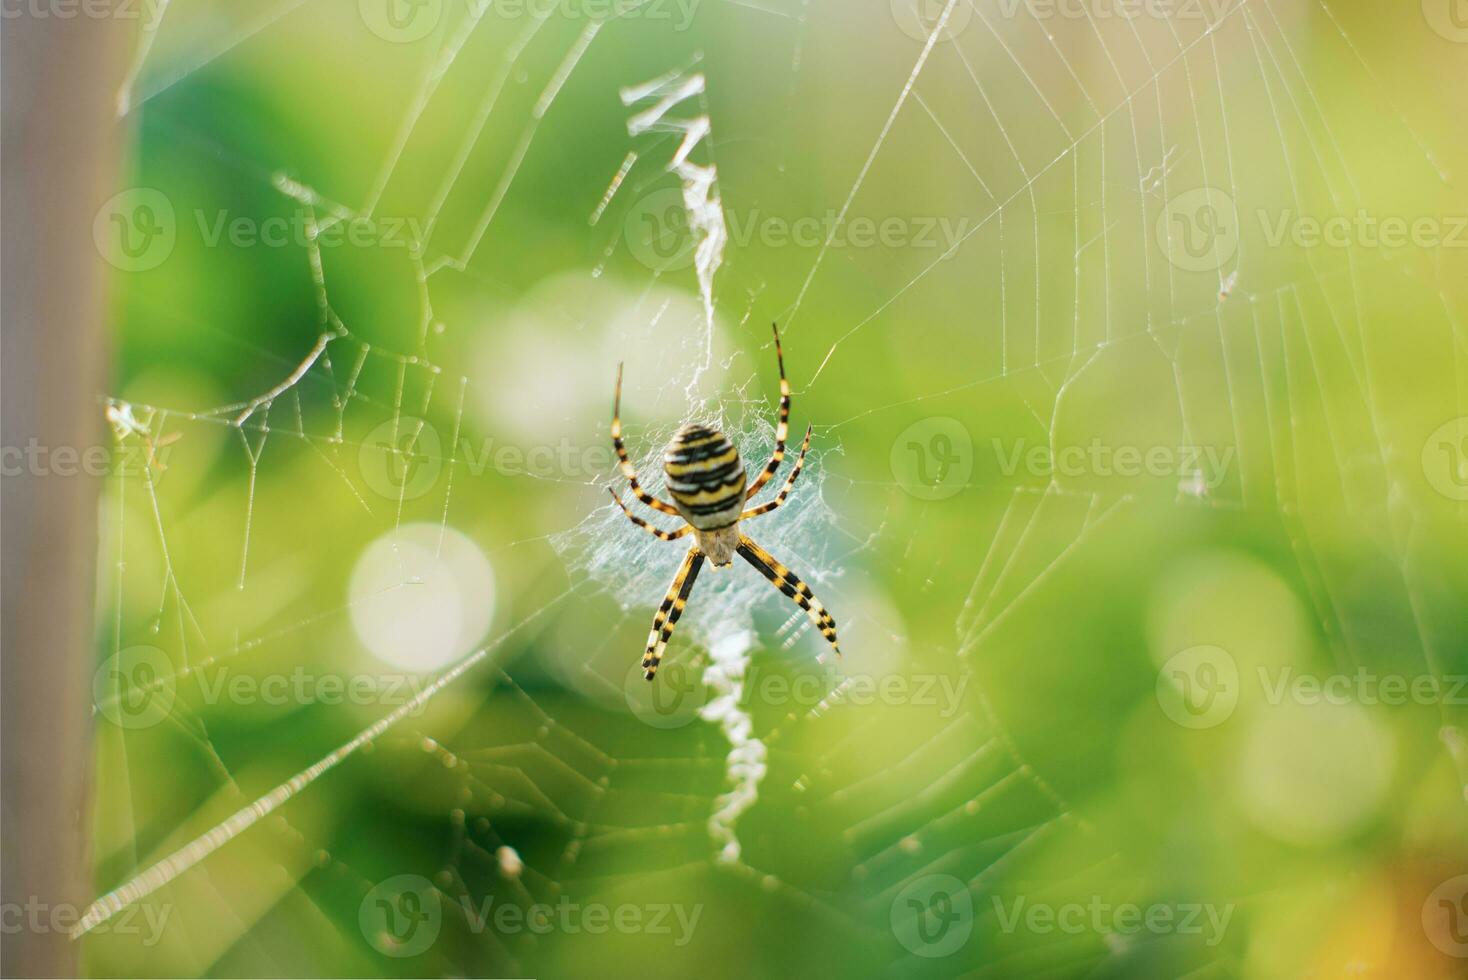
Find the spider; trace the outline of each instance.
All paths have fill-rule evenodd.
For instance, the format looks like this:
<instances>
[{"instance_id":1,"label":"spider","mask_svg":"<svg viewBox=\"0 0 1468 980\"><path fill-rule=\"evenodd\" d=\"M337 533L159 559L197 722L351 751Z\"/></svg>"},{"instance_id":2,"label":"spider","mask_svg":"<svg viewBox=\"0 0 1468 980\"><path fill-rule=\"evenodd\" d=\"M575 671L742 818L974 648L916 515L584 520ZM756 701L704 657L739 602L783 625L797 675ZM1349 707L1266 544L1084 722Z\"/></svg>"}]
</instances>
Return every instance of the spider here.
<instances>
[{"instance_id":1,"label":"spider","mask_svg":"<svg viewBox=\"0 0 1468 980\"><path fill-rule=\"evenodd\" d=\"M632 523L663 541L673 541L692 533L694 540L656 614L641 663L647 681L653 680L664 652L706 558L716 567L729 566L737 553L806 612L839 656L835 621L801 578L740 531L738 523L777 510L786 500L801 471L812 436L809 424L797 460L783 487L773 500L745 510L743 506L771 480L783 461L791 398L777 326L772 324L780 376L780 398L775 447L771 459L746 490L746 476L738 450L724 434L700 423L688 422L677 431L664 451L664 471L672 505L643 490L623 442L620 415L622 365L618 366L611 434L621 471L636 498L651 509L686 521L677 531L666 531L633 514L612 487L607 488L617 505Z\"/></svg>"}]
</instances>

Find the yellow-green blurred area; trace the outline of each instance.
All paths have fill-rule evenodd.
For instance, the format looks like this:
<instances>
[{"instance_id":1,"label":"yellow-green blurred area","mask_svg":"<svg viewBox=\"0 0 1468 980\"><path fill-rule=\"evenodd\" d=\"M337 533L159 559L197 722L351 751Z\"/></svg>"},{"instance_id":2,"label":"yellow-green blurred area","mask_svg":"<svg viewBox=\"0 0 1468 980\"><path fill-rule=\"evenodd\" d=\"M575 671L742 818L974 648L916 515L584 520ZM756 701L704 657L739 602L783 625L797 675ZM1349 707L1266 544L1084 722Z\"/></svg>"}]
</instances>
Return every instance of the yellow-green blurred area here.
<instances>
[{"instance_id":1,"label":"yellow-green blurred area","mask_svg":"<svg viewBox=\"0 0 1468 980\"><path fill-rule=\"evenodd\" d=\"M126 906L85 938L84 966L96 975L1453 977L1468 963L1468 646L1464 642L1468 272L1468 24L1449 0L1372 5L1323 0L1151 4L759 0L519 3L175 0L141 29L122 106L135 134L115 205L96 232L115 273L109 415L125 460L102 499L93 875L98 896L123 886ZM654 685L638 667L648 628L685 547L646 537L614 511L606 485L630 501L607 439L616 364L625 361L624 416L632 458L658 493L662 443L690 416L722 426L754 471L769 456L779 389L769 322L779 320L794 398L786 471L809 422L813 448L788 503L748 531L803 577L840 624L844 659L832 665L806 617L747 565L703 571ZM729 240L712 263L685 203L708 173ZM711 665L733 664L735 693L705 687Z\"/></svg>"}]
</instances>

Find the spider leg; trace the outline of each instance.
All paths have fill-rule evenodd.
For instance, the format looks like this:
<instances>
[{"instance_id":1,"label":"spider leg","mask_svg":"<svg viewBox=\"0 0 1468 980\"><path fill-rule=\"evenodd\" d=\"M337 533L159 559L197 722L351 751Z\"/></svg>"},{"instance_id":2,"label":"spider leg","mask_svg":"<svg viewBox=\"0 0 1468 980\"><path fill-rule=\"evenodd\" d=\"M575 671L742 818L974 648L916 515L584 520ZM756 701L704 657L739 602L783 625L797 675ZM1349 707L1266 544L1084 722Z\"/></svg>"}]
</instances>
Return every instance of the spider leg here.
<instances>
[{"instance_id":1,"label":"spider leg","mask_svg":"<svg viewBox=\"0 0 1468 980\"><path fill-rule=\"evenodd\" d=\"M670 541L683 537L692 530L692 525L685 524L676 531L670 532L656 527L630 511L612 488L608 487L608 491L624 514L631 522L661 540Z\"/></svg>"},{"instance_id":2,"label":"spider leg","mask_svg":"<svg viewBox=\"0 0 1468 980\"><path fill-rule=\"evenodd\" d=\"M656 613L641 664L645 672L645 680L652 681L677 622L682 614L698 573L705 559L704 554L695 548L690 548L671 584L669 591Z\"/></svg>"},{"instance_id":3,"label":"spider leg","mask_svg":"<svg viewBox=\"0 0 1468 980\"><path fill-rule=\"evenodd\" d=\"M622 439L622 428L620 420L620 398L622 383L622 365L619 364L614 399L614 412L611 427L611 434L615 450L618 457L620 473L628 480L631 489L637 499L654 510L673 516L681 516L673 506L647 493L639 484L636 471L631 462Z\"/></svg>"},{"instance_id":4,"label":"spider leg","mask_svg":"<svg viewBox=\"0 0 1468 980\"><path fill-rule=\"evenodd\" d=\"M759 516L777 509L785 501L801 472L804 460L810 444L812 428L808 425L798 457L793 468L781 490L773 500L743 512L740 519L744 520Z\"/></svg>"},{"instance_id":5,"label":"spider leg","mask_svg":"<svg viewBox=\"0 0 1468 980\"><path fill-rule=\"evenodd\" d=\"M741 534L736 552L758 570L783 594L791 598L806 612L839 657L840 652L834 620L804 582L793 572L746 536Z\"/></svg>"},{"instance_id":6,"label":"spider leg","mask_svg":"<svg viewBox=\"0 0 1468 980\"><path fill-rule=\"evenodd\" d=\"M752 499L775 474L783 460L787 436L791 397L791 390L785 372L782 349L777 326L772 323L780 375L780 389L781 395L776 432L776 444L771 458L766 466L748 489L745 500Z\"/></svg>"}]
</instances>

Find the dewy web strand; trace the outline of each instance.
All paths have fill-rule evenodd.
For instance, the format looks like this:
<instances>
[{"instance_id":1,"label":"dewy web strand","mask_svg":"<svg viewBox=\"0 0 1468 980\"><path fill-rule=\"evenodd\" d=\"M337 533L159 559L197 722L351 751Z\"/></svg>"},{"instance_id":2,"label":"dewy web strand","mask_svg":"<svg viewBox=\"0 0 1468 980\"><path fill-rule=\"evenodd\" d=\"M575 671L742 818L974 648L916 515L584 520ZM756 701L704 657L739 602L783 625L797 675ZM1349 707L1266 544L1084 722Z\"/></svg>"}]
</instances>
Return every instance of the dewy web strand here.
<instances>
[{"instance_id":1,"label":"dewy web strand","mask_svg":"<svg viewBox=\"0 0 1468 980\"><path fill-rule=\"evenodd\" d=\"M286 803L322 776L405 718L417 712L441 691L486 660L502 643L526 625L545 613L571 593L567 592L534 612L486 646L479 649L442 674L417 694L334 750L169 856L149 867L121 886L96 900L85 910L72 930L73 939L83 935L110 919L125 907L140 901L165 886Z\"/></svg>"}]
</instances>

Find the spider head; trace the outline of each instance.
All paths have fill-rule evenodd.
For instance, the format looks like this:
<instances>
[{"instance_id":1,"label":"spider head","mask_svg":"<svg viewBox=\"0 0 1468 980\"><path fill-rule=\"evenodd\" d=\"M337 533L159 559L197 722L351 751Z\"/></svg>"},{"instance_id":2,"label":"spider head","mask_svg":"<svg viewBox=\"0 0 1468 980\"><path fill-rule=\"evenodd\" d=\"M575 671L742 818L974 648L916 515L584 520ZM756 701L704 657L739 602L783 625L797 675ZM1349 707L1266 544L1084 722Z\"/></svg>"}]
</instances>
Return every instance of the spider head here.
<instances>
[{"instance_id":1,"label":"spider head","mask_svg":"<svg viewBox=\"0 0 1468 980\"><path fill-rule=\"evenodd\" d=\"M698 548L712 565L721 568L731 564L739 542L739 534L737 523L715 530L694 530Z\"/></svg>"}]
</instances>

